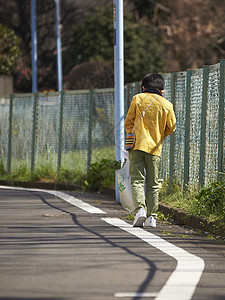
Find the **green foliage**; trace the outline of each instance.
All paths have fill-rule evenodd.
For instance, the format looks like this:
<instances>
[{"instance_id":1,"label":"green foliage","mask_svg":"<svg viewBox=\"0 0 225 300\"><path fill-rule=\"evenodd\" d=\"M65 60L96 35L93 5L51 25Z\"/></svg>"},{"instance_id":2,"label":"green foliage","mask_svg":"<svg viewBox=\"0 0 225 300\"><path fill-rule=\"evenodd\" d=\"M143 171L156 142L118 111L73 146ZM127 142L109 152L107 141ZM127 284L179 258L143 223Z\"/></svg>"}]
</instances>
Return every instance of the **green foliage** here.
<instances>
[{"instance_id":1,"label":"green foliage","mask_svg":"<svg viewBox=\"0 0 225 300\"><path fill-rule=\"evenodd\" d=\"M11 174L7 174L5 177L5 179L13 181L29 181L30 179L30 171L27 167L26 164L20 164L16 169L11 172Z\"/></svg>"},{"instance_id":2,"label":"green foliage","mask_svg":"<svg viewBox=\"0 0 225 300\"><path fill-rule=\"evenodd\" d=\"M206 218L210 221L219 221L225 223L225 185L224 181L222 182L213 182L208 186L204 188L199 192L196 190L188 189L185 191L183 191L182 187L177 184L175 184L172 188L168 182L164 182L159 194L161 202L171 207L180 209L189 214L204 218Z\"/></svg>"},{"instance_id":3,"label":"green foliage","mask_svg":"<svg viewBox=\"0 0 225 300\"><path fill-rule=\"evenodd\" d=\"M84 22L76 26L73 30L70 47L68 51L64 55L64 64L68 67L65 71L66 73L70 71L74 66L84 62L91 61L109 61L113 62L113 24L112 13L111 9L107 8L96 8L96 14L90 14L86 15Z\"/></svg>"},{"instance_id":4,"label":"green foliage","mask_svg":"<svg viewBox=\"0 0 225 300\"><path fill-rule=\"evenodd\" d=\"M31 176L31 180L35 181L50 182L55 182L56 180L57 175L56 172L53 167L51 163L47 163L39 166L32 172Z\"/></svg>"},{"instance_id":5,"label":"green foliage","mask_svg":"<svg viewBox=\"0 0 225 300\"><path fill-rule=\"evenodd\" d=\"M5 170L3 161L1 158L0 163L0 175L5 175L6 174L6 170Z\"/></svg>"},{"instance_id":6,"label":"green foliage","mask_svg":"<svg viewBox=\"0 0 225 300\"><path fill-rule=\"evenodd\" d=\"M203 213L219 214L224 213L224 219L225 217L225 183L223 182L213 182L207 187L202 189L199 194L196 195L196 199L198 200L199 205L201 208Z\"/></svg>"},{"instance_id":7,"label":"green foliage","mask_svg":"<svg viewBox=\"0 0 225 300\"><path fill-rule=\"evenodd\" d=\"M83 184L85 188L90 189L95 191L99 191L102 187L110 187L114 186L115 182L115 171L119 169L121 166L121 162L116 161L114 160L110 160L104 159L99 162L97 162L93 164L91 164L90 168L87 174L84 179L84 184Z\"/></svg>"},{"instance_id":8,"label":"green foliage","mask_svg":"<svg viewBox=\"0 0 225 300\"><path fill-rule=\"evenodd\" d=\"M125 24L124 38L125 72L125 82L140 81L146 74L151 73L161 73L165 71L165 51L164 44L161 37L160 32L154 28L149 24L137 23L130 17Z\"/></svg>"},{"instance_id":9,"label":"green foliage","mask_svg":"<svg viewBox=\"0 0 225 300\"><path fill-rule=\"evenodd\" d=\"M166 218L164 214L160 211L158 211L157 214L157 218L162 221L166 221Z\"/></svg>"},{"instance_id":10,"label":"green foliage","mask_svg":"<svg viewBox=\"0 0 225 300\"><path fill-rule=\"evenodd\" d=\"M5 170L2 161L0 161L0 175L2 180L5 180L13 182L11 183L20 182L47 182L62 183L67 184L74 183L81 184L82 174L80 171L74 170L70 170L63 168L62 168L57 177L57 173L53 167L51 163L45 164L44 164L37 166L33 172L30 172L30 170L27 166L26 164L21 164L14 170L9 175Z\"/></svg>"},{"instance_id":11,"label":"green foliage","mask_svg":"<svg viewBox=\"0 0 225 300\"><path fill-rule=\"evenodd\" d=\"M137 14L138 14L138 18L140 19L144 17L146 20L146 18L150 20L153 18L154 18L155 10L155 6L157 5L157 1L147 0L130 0L129 3L130 1L133 5L133 9L136 15Z\"/></svg>"},{"instance_id":12,"label":"green foliage","mask_svg":"<svg viewBox=\"0 0 225 300\"><path fill-rule=\"evenodd\" d=\"M103 7L101 8L96 8L96 14L87 15L83 23L74 28L69 49L64 55L64 63L67 67L64 73L68 73L74 66L87 61L109 61L113 67L114 55L114 40L113 17L112 9L108 7ZM133 15L124 15L124 40L125 62L125 82L131 82L137 80L141 80L146 73L155 72L164 72L164 66L165 48L159 31L154 28L151 24L146 24L136 21Z\"/></svg>"},{"instance_id":13,"label":"green foliage","mask_svg":"<svg viewBox=\"0 0 225 300\"><path fill-rule=\"evenodd\" d=\"M10 181L14 182L49 182L69 184L77 184L83 186L83 188L95 191L99 191L103 187L111 187L115 185L115 171L121 167L121 162L113 160L102 159L102 161L91 164L90 168L87 174L83 175L82 171L75 169L67 169L62 167L58 175L56 171L53 167L51 163L43 164L36 167L32 173L31 173L26 164L20 164L11 174L7 174L5 170L2 162L0 162L0 171L1 179Z\"/></svg>"},{"instance_id":14,"label":"green foliage","mask_svg":"<svg viewBox=\"0 0 225 300\"><path fill-rule=\"evenodd\" d=\"M82 175L83 175L81 171L75 170L70 170L65 168L61 168L59 174L57 178L57 182L66 183L77 183L81 182Z\"/></svg>"},{"instance_id":15,"label":"green foliage","mask_svg":"<svg viewBox=\"0 0 225 300\"><path fill-rule=\"evenodd\" d=\"M125 218L125 219L133 221L135 217L133 214L128 214Z\"/></svg>"},{"instance_id":16,"label":"green foliage","mask_svg":"<svg viewBox=\"0 0 225 300\"><path fill-rule=\"evenodd\" d=\"M183 199L184 195L182 187L177 183L174 183L172 187L169 181L165 181L164 183L163 181L162 187L159 191L159 197L162 201L164 204L178 208L182 208L183 206ZM186 197L188 194L187 192Z\"/></svg>"},{"instance_id":17,"label":"green foliage","mask_svg":"<svg viewBox=\"0 0 225 300\"><path fill-rule=\"evenodd\" d=\"M18 37L15 35L14 31L10 29L6 26L2 24L0 24L0 74L10 74L17 58L20 56L21 52L19 45L20 42Z\"/></svg>"}]
</instances>

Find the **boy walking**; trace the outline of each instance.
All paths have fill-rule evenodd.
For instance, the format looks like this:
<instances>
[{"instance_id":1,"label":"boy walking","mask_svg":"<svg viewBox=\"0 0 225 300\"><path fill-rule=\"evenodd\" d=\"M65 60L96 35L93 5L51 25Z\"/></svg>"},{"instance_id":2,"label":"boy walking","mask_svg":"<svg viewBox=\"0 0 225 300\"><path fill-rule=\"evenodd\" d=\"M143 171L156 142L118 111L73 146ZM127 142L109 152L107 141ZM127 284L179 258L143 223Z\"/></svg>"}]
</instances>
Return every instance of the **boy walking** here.
<instances>
[{"instance_id":1,"label":"boy walking","mask_svg":"<svg viewBox=\"0 0 225 300\"><path fill-rule=\"evenodd\" d=\"M129 150L131 185L133 199L135 206L135 217L133 226L137 227L148 226L156 227L156 219L158 208L158 199L159 185L158 181L159 167L162 145L164 138L174 132L176 128L176 120L172 104L162 96L164 89L164 78L159 74L147 74L142 81L142 93L137 94L133 98L125 120L125 128L127 134L131 133L135 133L135 144L133 148Z\"/></svg>"}]
</instances>

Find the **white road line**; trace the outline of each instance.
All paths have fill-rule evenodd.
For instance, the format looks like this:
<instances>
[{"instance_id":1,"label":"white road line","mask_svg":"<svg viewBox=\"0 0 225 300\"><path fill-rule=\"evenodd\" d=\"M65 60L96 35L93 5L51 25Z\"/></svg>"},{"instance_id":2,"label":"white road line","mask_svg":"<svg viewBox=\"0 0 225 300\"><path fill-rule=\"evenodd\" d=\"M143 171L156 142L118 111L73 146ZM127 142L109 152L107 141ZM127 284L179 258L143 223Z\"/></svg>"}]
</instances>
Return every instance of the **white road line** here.
<instances>
[{"instance_id":1,"label":"white road line","mask_svg":"<svg viewBox=\"0 0 225 300\"><path fill-rule=\"evenodd\" d=\"M146 298L154 298L159 294L157 293L150 293L146 292L140 293L122 292L117 292L119 293L115 293L114 296L116 298L126 298L128 297L133 298L137 297L135 298L141 298L139 297L143 298L145 297Z\"/></svg>"},{"instance_id":2,"label":"white road line","mask_svg":"<svg viewBox=\"0 0 225 300\"><path fill-rule=\"evenodd\" d=\"M141 228L135 227L129 224L124 221L117 218L101 218L106 222L123 230L135 236L173 258L177 261L177 265L175 269L169 278L166 283L157 295L155 299L158 300L190 300L194 292L203 272L205 264L204 260L194 255L189 253L183 249L176 246L153 234Z\"/></svg>"},{"instance_id":3,"label":"white road line","mask_svg":"<svg viewBox=\"0 0 225 300\"><path fill-rule=\"evenodd\" d=\"M90 205L80 200L79 199L59 191L51 190L36 189L28 188L14 187L4 186L0 186L0 188L4 189L19 190L24 190L38 192L43 192L48 193L62 199L67 202L83 210L93 214L105 214L107 213L100 209Z\"/></svg>"}]
</instances>

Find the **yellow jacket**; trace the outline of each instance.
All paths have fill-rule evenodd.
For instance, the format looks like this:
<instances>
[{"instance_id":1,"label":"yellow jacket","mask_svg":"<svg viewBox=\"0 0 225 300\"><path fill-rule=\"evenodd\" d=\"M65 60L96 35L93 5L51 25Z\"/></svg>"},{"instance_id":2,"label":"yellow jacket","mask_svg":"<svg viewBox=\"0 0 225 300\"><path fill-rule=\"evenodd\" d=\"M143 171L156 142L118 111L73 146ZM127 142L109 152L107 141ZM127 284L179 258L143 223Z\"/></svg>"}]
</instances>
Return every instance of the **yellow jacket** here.
<instances>
[{"instance_id":1,"label":"yellow jacket","mask_svg":"<svg viewBox=\"0 0 225 300\"><path fill-rule=\"evenodd\" d=\"M133 150L140 150L154 155L161 156L162 144L164 138L174 132L176 128L176 120L174 111L172 103L167 100L163 97L159 95L151 93L146 92L135 95L133 98L125 120L125 124L126 134L131 133L133 128L135 128L134 133L135 133L136 141ZM147 109L144 114L139 120L139 118L146 108ZM153 103L147 108L147 107L153 100ZM135 127L137 123L137 127Z\"/></svg>"}]
</instances>

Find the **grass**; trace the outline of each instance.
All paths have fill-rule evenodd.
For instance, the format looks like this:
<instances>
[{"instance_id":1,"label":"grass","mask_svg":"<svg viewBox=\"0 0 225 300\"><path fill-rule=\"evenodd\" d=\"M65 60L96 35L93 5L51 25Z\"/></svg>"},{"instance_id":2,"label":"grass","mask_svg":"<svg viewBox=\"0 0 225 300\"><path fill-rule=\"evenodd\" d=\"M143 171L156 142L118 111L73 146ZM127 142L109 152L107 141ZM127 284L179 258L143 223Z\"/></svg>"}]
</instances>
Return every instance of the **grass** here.
<instances>
[{"instance_id":1,"label":"grass","mask_svg":"<svg viewBox=\"0 0 225 300\"><path fill-rule=\"evenodd\" d=\"M40 165L31 173L30 169L28 169L26 164L20 164L20 165L9 174L8 174L4 168L0 168L0 179L3 180L14 182L30 182L34 181L47 182L55 182L57 177L57 175L51 164Z\"/></svg>"},{"instance_id":2,"label":"grass","mask_svg":"<svg viewBox=\"0 0 225 300\"><path fill-rule=\"evenodd\" d=\"M80 186L84 189L95 191L100 191L102 187L115 187L115 170L120 169L121 163L111 159L107 159L103 157L113 156L113 150L106 148L102 152L98 151L93 152L93 161L99 160L91 164L89 170L87 171L87 161L83 153L67 153L68 164L65 163L65 156L64 158L64 162L61 167L59 172L57 172L53 158L48 157L47 161L43 156L35 166L35 168L32 172L23 161L17 162L17 167L12 170L10 174L7 173L2 160L0 160L0 180L7 181L13 184L23 182L49 182L54 183L75 184ZM101 160L96 159L101 156Z\"/></svg>"},{"instance_id":3,"label":"grass","mask_svg":"<svg viewBox=\"0 0 225 300\"><path fill-rule=\"evenodd\" d=\"M179 209L188 214L192 215L206 219L210 222L214 222L215 226L225 226L225 181L216 181L203 188L199 191L190 187L185 191L183 189L179 184L174 184L171 188L170 182L164 182L160 191L159 197L161 203L176 209Z\"/></svg>"},{"instance_id":4,"label":"grass","mask_svg":"<svg viewBox=\"0 0 225 300\"><path fill-rule=\"evenodd\" d=\"M87 168L88 150L77 150L75 151L69 151L65 153L63 151L61 154L61 165L63 169L71 170L78 173L82 172L83 174L87 172ZM35 168L39 168L41 166L47 165L47 166L51 165L55 170L57 169L58 155L56 152L46 150L46 152L39 154L37 153L35 157ZM95 163L100 161L103 159L114 159L115 155L115 151L114 147L109 146L105 147L92 149L91 158L91 163ZM12 160L11 167L12 171L19 169L25 165L29 169L31 162L31 155L32 154L28 153L26 158L22 159L17 158L12 156ZM0 162L4 166L6 166L6 162L3 163L1 159Z\"/></svg>"}]
</instances>

